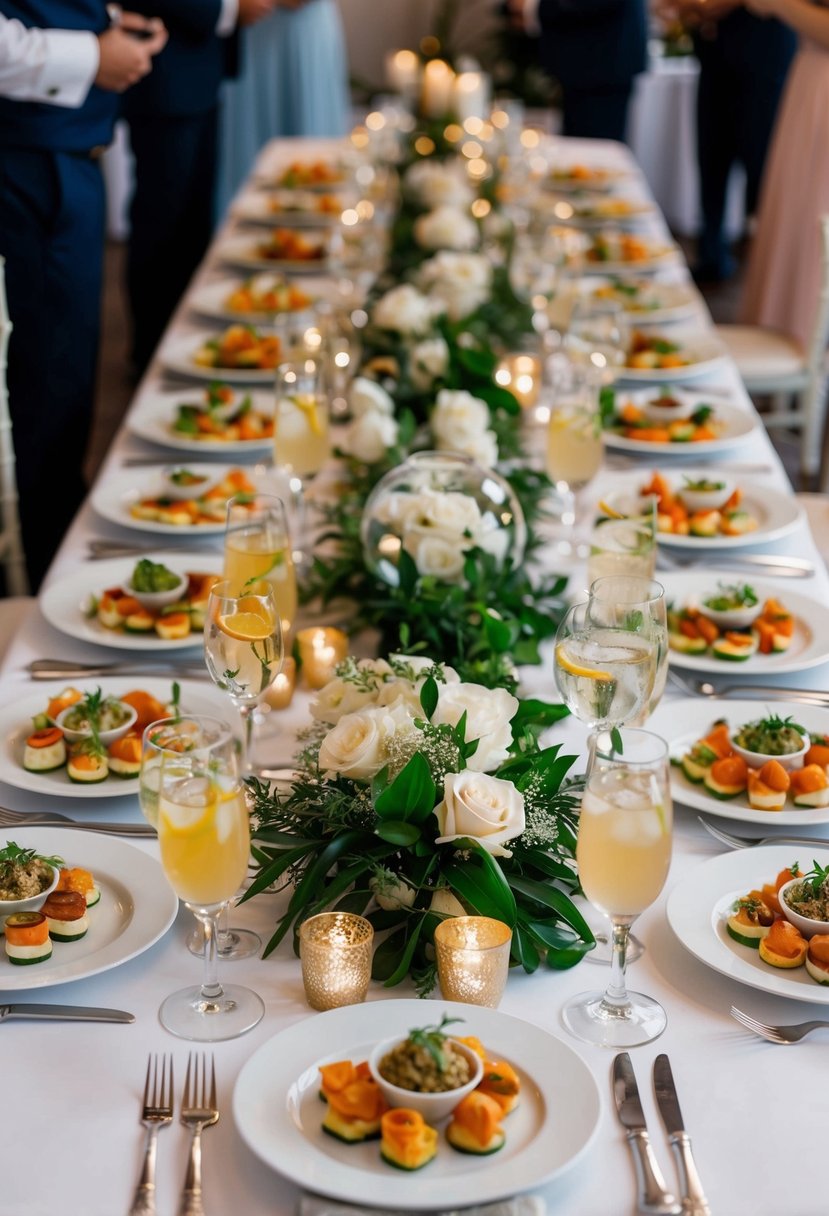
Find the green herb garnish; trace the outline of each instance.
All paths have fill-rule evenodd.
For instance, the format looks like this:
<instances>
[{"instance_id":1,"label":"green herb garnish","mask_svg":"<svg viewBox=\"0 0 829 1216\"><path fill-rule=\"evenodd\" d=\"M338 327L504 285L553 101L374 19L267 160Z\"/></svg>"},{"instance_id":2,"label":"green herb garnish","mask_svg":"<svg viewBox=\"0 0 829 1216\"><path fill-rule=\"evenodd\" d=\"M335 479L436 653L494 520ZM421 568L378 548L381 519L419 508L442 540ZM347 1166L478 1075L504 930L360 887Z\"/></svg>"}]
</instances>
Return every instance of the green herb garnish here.
<instances>
[{"instance_id":1,"label":"green herb garnish","mask_svg":"<svg viewBox=\"0 0 829 1216\"><path fill-rule=\"evenodd\" d=\"M464 1021L464 1019L455 1017L448 1017L444 1013L439 1024L410 1030L408 1037L412 1043L428 1052L440 1072L444 1072L448 1065L448 1061L445 1050L445 1044L448 1037L443 1028L451 1024Z\"/></svg>"},{"instance_id":2,"label":"green herb garnish","mask_svg":"<svg viewBox=\"0 0 829 1216\"><path fill-rule=\"evenodd\" d=\"M0 852L0 875L4 880L17 866L26 866L33 860L40 860L54 869L64 865L64 859L57 855L48 856L39 854L32 848L28 849L22 848L13 841L8 841L6 845Z\"/></svg>"}]
</instances>

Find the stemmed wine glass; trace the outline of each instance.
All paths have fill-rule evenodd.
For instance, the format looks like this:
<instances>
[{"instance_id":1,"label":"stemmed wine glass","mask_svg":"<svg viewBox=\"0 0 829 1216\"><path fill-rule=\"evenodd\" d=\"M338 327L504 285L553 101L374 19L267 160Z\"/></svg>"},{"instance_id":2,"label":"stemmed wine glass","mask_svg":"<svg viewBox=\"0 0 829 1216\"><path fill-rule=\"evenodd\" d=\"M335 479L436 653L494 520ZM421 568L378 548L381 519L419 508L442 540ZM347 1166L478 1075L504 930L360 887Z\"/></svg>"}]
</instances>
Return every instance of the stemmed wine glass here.
<instances>
[{"instance_id":1,"label":"stemmed wine glass","mask_svg":"<svg viewBox=\"0 0 829 1216\"><path fill-rule=\"evenodd\" d=\"M561 517L562 523L574 529L577 521L576 493L590 482L601 466L604 452L599 405L599 390L597 385L578 368L571 364L568 368L566 377L560 375L552 395L547 432L546 470L563 502Z\"/></svg>"},{"instance_id":2,"label":"stemmed wine glass","mask_svg":"<svg viewBox=\"0 0 829 1216\"><path fill-rule=\"evenodd\" d=\"M241 596L260 580L265 580L271 587L279 612L283 636L288 639L297 613L297 583L284 504L277 496L256 493L237 495L228 501L224 545L224 576L234 596Z\"/></svg>"},{"instance_id":3,"label":"stemmed wine glass","mask_svg":"<svg viewBox=\"0 0 829 1216\"><path fill-rule=\"evenodd\" d=\"M255 992L237 985L222 986L218 979L216 942L218 916L232 898L246 875L250 850L249 818L241 776L238 744L226 723L205 716L188 720L188 729L179 737L180 749L171 734L166 735L166 747L147 751L140 784L151 812L156 814L162 867L174 891L204 926L204 977L201 985L180 990L167 997L159 1010L160 1023L174 1034L194 1041L211 1042L237 1037L257 1025L264 1013L264 1004Z\"/></svg>"},{"instance_id":4,"label":"stemmed wine glass","mask_svg":"<svg viewBox=\"0 0 829 1216\"><path fill-rule=\"evenodd\" d=\"M308 353L295 361L283 363L277 368L274 443L274 466L287 475L294 509L295 546L301 558L304 536L304 488L310 478L317 474L329 457L331 448L329 429L329 404L324 362L321 357Z\"/></svg>"},{"instance_id":5,"label":"stemmed wine glass","mask_svg":"<svg viewBox=\"0 0 829 1216\"><path fill-rule=\"evenodd\" d=\"M597 626L623 630L649 638L656 648L654 682L648 699L637 713L627 719L627 725L641 727L657 707L665 689L668 665L667 612L664 588L657 580L632 575L599 577L590 586L587 613L588 619Z\"/></svg>"},{"instance_id":6,"label":"stemmed wine glass","mask_svg":"<svg viewBox=\"0 0 829 1216\"><path fill-rule=\"evenodd\" d=\"M210 677L217 686L227 693L242 717L244 728L244 769L249 772L254 709L281 669L283 658L283 636L280 616L270 585L263 580L253 582L239 594L234 594L234 584L226 580L212 587L209 598L204 629L205 660Z\"/></svg>"},{"instance_id":7,"label":"stemmed wine glass","mask_svg":"<svg viewBox=\"0 0 829 1216\"><path fill-rule=\"evenodd\" d=\"M650 732L633 729L621 731L622 751L614 749L619 740L604 732L597 739L592 766L581 805L576 855L581 883L588 900L612 919L613 945L610 980L605 991L584 992L571 999L562 1010L563 1024L574 1036L598 1046L625 1048L653 1040L661 1034L668 1021L664 1010L653 998L626 989L627 948L632 922L659 896L667 877L671 861L672 823L668 751L665 741Z\"/></svg>"}]
</instances>

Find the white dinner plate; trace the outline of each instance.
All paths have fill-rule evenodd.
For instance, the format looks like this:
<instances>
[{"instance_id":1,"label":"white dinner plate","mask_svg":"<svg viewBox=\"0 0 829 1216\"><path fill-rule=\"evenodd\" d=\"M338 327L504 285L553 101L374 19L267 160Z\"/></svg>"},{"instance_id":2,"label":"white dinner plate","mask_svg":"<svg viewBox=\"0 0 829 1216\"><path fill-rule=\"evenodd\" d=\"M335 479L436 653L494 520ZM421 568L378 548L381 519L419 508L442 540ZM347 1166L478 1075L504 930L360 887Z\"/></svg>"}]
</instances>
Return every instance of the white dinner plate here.
<instances>
[{"instance_id":1,"label":"white dinner plate","mask_svg":"<svg viewBox=\"0 0 829 1216\"><path fill-rule=\"evenodd\" d=\"M569 164L555 165L543 183L545 190L558 193L581 193L586 191L603 194L611 191L624 182L630 180L631 174L627 171L587 165L578 162L579 168L585 168L597 176L583 177L557 176L561 174L567 174L577 166Z\"/></svg>"},{"instance_id":2,"label":"white dinner plate","mask_svg":"<svg viewBox=\"0 0 829 1216\"><path fill-rule=\"evenodd\" d=\"M325 274L329 267L329 259L326 255L319 259L304 260L273 259L262 256L256 248L265 240L265 235L258 236L249 232L230 237L217 244L214 251L217 258L224 263L250 272L269 271L290 275L300 274L304 275ZM325 243L325 237L317 235L309 235L306 239L315 243Z\"/></svg>"},{"instance_id":3,"label":"white dinner plate","mask_svg":"<svg viewBox=\"0 0 829 1216\"><path fill-rule=\"evenodd\" d=\"M794 969L779 969L762 962L757 949L740 945L727 934L726 922L736 900L767 883L773 883L778 873L798 858L798 851L789 844L740 849L708 860L698 865L672 889L667 901L666 913L669 924L682 945L702 963L739 982L768 993L818 1004L829 1004L829 987L818 983L810 977L804 966ZM801 868L809 868L814 857L823 866L829 864L829 850L815 846L805 859L801 851Z\"/></svg>"},{"instance_id":4,"label":"white dinner plate","mask_svg":"<svg viewBox=\"0 0 829 1216\"><path fill-rule=\"evenodd\" d=\"M382 999L304 1018L262 1045L241 1069L234 1091L233 1116L240 1134L251 1150L274 1169L306 1189L352 1203L371 1204L387 1211L392 1199L416 1210L430 1211L493 1201L551 1181L573 1166L586 1152L597 1134L601 1105L598 1087L589 1069L571 1048L541 1028L491 1009L440 1001ZM478 1036L495 1059L505 1059L517 1069L522 1085L519 1106L505 1119L506 1144L496 1155L477 1157L454 1152L441 1136L437 1156L424 1171L401 1175L381 1160L377 1140L348 1146L323 1133L321 1125L326 1108L319 1097L319 1065L347 1058L362 1061L377 1041L429 1022L436 1022L444 1011L465 1021L461 1033Z\"/></svg>"},{"instance_id":5,"label":"white dinner plate","mask_svg":"<svg viewBox=\"0 0 829 1216\"><path fill-rule=\"evenodd\" d=\"M723 366L727 358L727 354L722 344L714 338L704 335L698 335L676 340L682 356L691 360L687 365L673 368L648 368L640 369L624 366L619 369L619 382L637 384L675 384L705 376Z\"/></svg>"},{"instance_id":6,"label":"white dinner plate","mask_svg":"<svg viewBox=\"0 0 829 1216\"><path fill-rule=\"evenodd\" d=\"M92 784L77 784L70 781L65 767L46 773L30 772L23 768L25 741L33 732L32 718L37 714L44 713L50 700L60 694L71 683L65 680L40 684L37 692L5 704L0 709L0 782L39 794L95 800L138 794L139 778L123 778L111 775L103 782ZM70 685L85 693L100 688L104 694L117 697L134 690L145 690L165 705L171 701L173 680L154 677L135 676L131 677L103 677L93 681L76 681ZM181 711L187 713L221 715L227 713L228 702L221 692L210 684L179 679L181 690Z\"/></svg>"},{"instance_id":7,"label":"white dinner plate","mask_svg":"<svg viewBox=\"0 0 829 1216\"><path fill-rule=\"evenodd\" d=\"M639 260L617 260L593 261L585 259L579 266L579 272L583 275L623 276L631 274L640 275L654 274L668 267L681 265L681 252L676 246L654 241L648 243L648 256Z\"/></svg>"},{"instance_id":8,"label":"white dinner plate","mask_svg":"<svg viewBox=\"0 0 829 1216\"><path fill-rule=\"evenodd\" d=\"M310 324L313 312L329 281L324 279L303 279L300 289L312 298L312 303L305 309L289 313L257 312L238 312L228 308L227 301L233 291L241 287L245 280L237 277L209 283L196 288L188 297L188 305L199 315L214 321L220 321L224 324L251 324L255 326L275 327Z\"/></svg>"},{"instance_id":9,"label":"white dinner plate","mask_svg":"<svg viewBox=\"0 0 829 1216\"><path fill-rule=\"evenodd\" d=\"M791 718L811 733L829 734L829 709L781 701L689 699L673 700L660 706L649 721L648 729L668 740L671 759L677 761L691 749L697 741L712 730L716 721L725 719L734 730L752 721L756 721L772 713ZM712 815L748 823L761 824L769 829L802 827L829 823L829 808L796 807L790 797L783 811L773 812L752 808L745 793L728 800L717 799L707 791L704 785L691 783L677 764L671 764L671 784L674 801ZM681 724L681 732L677 734L677 723Z\"/></svg>"},{"instance_id":10,"label":"white dinner plate","mask_svg":"<svg viewBox=\"0 0 829 1216\"><path fill-rule=\"evenodd\" d=\"M244 385L273 385L275 378L275 369L213 367L200 365L195 362L195 353L207 342L215 339L217 335L212 329L176 335L164 343L159 355L162 366L168 371L195 380L210 382L220 381Z\"/></svg>"},{"instance_id":11,"label":"white dinner plate","mask_svg":"<svg viewBox=\"0 0 829 1216\"><path fill-rule=\"evenodd\" d=\"M767 546L788 535L799 527L805 515L792 492L785 493L768 486L751 485L747 477L744 484L738 476L734 481L744 492L739 506L758 521L758 527L753 531L734 536L722 535L702 537L661 532L657 534L658 543L668 548L693 551L730 551L761 544ZM639 487L647 484L648 480L638 473L636 489L610 493L603 498L611 506L615 506L623 513L633 513L637 502L641 501L638 494ZM686 477L694 481L716 476L716 466L710 465L705 467L684 466L667 477L673 487L681 486ZM718 581L724 581L721 574Z\"/></svg>"},{"instance_id":12,"label":"white dinner plate","mask_svg":"<svg viewBox=\"0 0 829 1216\"><path fill-rule=\"evenodd\" d=\"M106 589L122 586L130 578L138 559L131 557L82 564L72 573L50 584L39 596L40 607L46 620L63 634L110 649L152 652L203 647L202 630L194 630L182 640L166 640L155 634L129 634L104 627L96 618L85 616L85 608L90 596L98 596ZM220 573L222 559L221 554L189 554L185 552L155 553L148 549L146 556L180 574L199 572Z\"/></svg>"},{"instance_id":13,"label":"white dinner plate","mask_svg":"<svg viewBox=\"0 0 829 1216\"><path fill-rule=\"evenodd\" d=\"M706 398L705 389L685 390L678 388L671 388L671 396L679 398L693 398L696 408L706 405L713 407L712 420L722 428L717 438L693 443L663 442L650 442L621 435L606 429L603 434L604 444L610 449L630 453L640 453L661 461L665 458L696 458L726 451L741 444L753 436L761 424L759 416L754 412L723 401ZM620 388L617 392L617 398L621 403L630 401L636 404L650 400L658 393L658 389L630 392Z\"/></svg>"},{"instance_id":14,"label":"white dinner plate","mask_svg":"<svg viewBox=\"0 0 829 1216\"><path fill-rule=\"evenodd\" d=\"M91 503L96 512L104 518L124 527L165 536L185 536L220 535L224 533L226 521L223 514L221 520L187 525L179 525L137 518L131 514L131 508L139 501L163 496L164 485L159 470L144 468L120 468L115 475L105 478L97 484L91 496ZM214 482L221 481L234 466L229 465L188 462L185 467L195 473L214 478ZM256 482L254 469L250 468L244 472L254 486Z\"/></svg>"},{"instance_id":15,"label":"white dinner plate","mask_svg":"<svg viewBox=\"0 0 829 1216\"><path fill-rule=\"evenodd\" d=\"M694 289L684 284L647 280L637 280L633 274L622 275L620 281L634 284L639 288L635 297L619 297L622 308L630 322L640 329L651 325L671 323L694 317L700 306L700 298ZM598 286L594 277L588 281L587 288L595 292ZM612 281L608 276L603 285L610 285ZM641 307L633 307L634 298Z\"/></svg>"},{"instance_id":16,"label":"white dinner plate","mask_svg":"<svg viewBox=\"0 0 829 1216\"><path fill-rule=\"evenodd\" d=\"M777 585L770 585L740 571L736 578L753 587L761 603L770 598L778 598L795 618L793 638L787 651L775 654L756 653L746 660L736 661L722 660L707 654L693 655L670 650L669 659L671 665L731 679L747 676L769 677L806 670L829 660L829 605ZM717 589L718 584L734 582L735 576L724 570L708 573L698 569L693 571L673 572L657 572L658 581L664 586L666 601L678 608L691 604L697 605Z\"/></svg>"},{"instance_id":17,"label":"white dinner plate","mask_svg":"<svg viewBox=\"0 0 829 1216\"><path fill-rule=\"evenodd\" d=\"M586 196L573 197L572 192L566 196L557 198L554 193L542 195L536 207L539 216L549 223L558 223L584 230L602 229L610 223L619 228L637 228L648 222L655 213L655 206L648 201L627 199L590 198ZM605 207L613 207L622 201L626 208L623 212L605 211Z\"/></svg>"},{"instance_id":18,"label":"white dinner plate","mask_svg":"<svg viewBox=\"0 0 829 1216\"><path fill-rule=\"evenodd\" d=\"M203 405L205 390L200 386L184 387L174 391L147 390L141 393L127 416L127 426L132 433L149 442L182 452L205 456L212 454L231 455L238 459L248 453L252 456L271 451L273 438L238 441L200 439L172 430L178 406L190 403ZM272 416L274 407L273 396L265 393L250 392L253 408L259 413ZM244 390L237 389L238 400L243 399L246 394Z\"/></svg>"},{"instance_id":19,"label":"white dinner plate","mask_svg":"<svg viewBox=\"0 0 829 1216\"><path fill-rule=\"evenodd\" d=\"M345 201L341 201L340 210L334 213L318 211L316 205L323 192L315 191L276 190L272 191L250 191L243 194L232 207L233 216L242 222L270 227L280 227L327 228L339 222L341 212L347 205ZM333 188L331 194L337 193Z\"/></svg>"},{"instance_id":20,"label":"white dinner plate","mask_svg":"<svg viewBox=\"0 0 829 1216\"><path fill-rule=\"evenodd\" d=\"M167 932L178 914L178 900L154 857L120 839L64 828L15 826L0 833L0 841L13 840L22 847L33 848L46 855L59 855L70 865L90 870L101 892L101 901L89 910L89 929L84 937L74 942L54 943L52 957L42 963L21 967L10 963L4 952L0 952L0 994L23 989L43 988L87 978L125 963L150 948Z\"/></svg>"}]
</instances>

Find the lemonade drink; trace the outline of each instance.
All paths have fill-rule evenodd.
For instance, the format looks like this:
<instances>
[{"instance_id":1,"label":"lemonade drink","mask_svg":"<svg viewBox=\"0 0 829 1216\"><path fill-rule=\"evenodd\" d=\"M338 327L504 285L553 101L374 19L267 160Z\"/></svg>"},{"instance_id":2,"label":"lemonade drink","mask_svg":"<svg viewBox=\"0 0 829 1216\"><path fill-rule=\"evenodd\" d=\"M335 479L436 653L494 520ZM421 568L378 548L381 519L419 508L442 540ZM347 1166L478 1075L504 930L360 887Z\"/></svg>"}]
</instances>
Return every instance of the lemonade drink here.
<instances>
[{"instance_id":1,"label":"lemonade drink","mask_svg":"<svg viewBox=\"0 0 829 1216\"><path fill-rule=\"evenodd\" d=\"M166 766L159 798L158 832L162 864L166 875L177 895L188 904L203 908L219 905L232 898L246 875L250 849L249 819L242 789L236 784L225 785L208 775L194 775L187 769L178 770Z\"/></svg>"},{"instance_id":2,"label":"lemonade drink","mask_svg":"<svg viewBox=\"0 0 829 1216\"><path fill-rule=\"evenodd\" d=\"M298 393L279 397L276 404L274 442L275 463L278 467L289 470L300 478L314 476L329 458L331 449L327 403L324 396L311 393Z\"/></svg>"},{"instance_id":3,"label":"lemonade drink","mask_svg":"<svg viewBox=\"0 0 829 1216\"><path fill-rule=\"evenodd\" d=\"M600 468L603 456L603 445L595 411L584 404L564 402L552 411L549 422L547 440L547 472L553 482L566 482L570 489L577 489L591 480Z\"/></svg>"},{"instance_id":4,"label":"lemonade drink","mask_svg":"<svg viewBox=\"0 0 829 1216\"><path fill-rule=\"evenodd\" d=\"M617 919L634 918L652 904L664 886L670 868L672 832L672 809L670 798L662 792L653 774L614 768L596 773L591 778L582 800L576 854L580 879L586 896L594 906Z\"/></svg>"},{"instance_id":5,"label":"lemonade drink","mask_svg":"<svg viewBox=\"0 0 829 1216\"><path fill-rule=\"evenodd\" d=\"M289 633L297 613L297 583L291 548L287 537L277 535L275 530L265 524L229 529L225 536L224 577L229 583L229 593L234 596L242 595L259 581L264 579L270 584L280 616L283 632Z\"/></svg>"}]
</instances>

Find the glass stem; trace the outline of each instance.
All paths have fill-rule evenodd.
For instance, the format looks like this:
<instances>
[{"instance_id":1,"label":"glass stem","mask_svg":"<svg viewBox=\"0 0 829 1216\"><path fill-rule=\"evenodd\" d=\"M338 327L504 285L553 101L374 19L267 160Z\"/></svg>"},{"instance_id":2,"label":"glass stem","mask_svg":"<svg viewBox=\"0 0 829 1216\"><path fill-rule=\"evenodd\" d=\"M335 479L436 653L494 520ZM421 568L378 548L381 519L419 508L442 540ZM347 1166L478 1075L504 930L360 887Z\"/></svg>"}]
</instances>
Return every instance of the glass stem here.
<instances>
[{"instance_id":1,"label":"glass stem","mask_svg":"<svg viewBox=\"0 0 829 1216\"><path fill-rule=\"evenodd\" d=\"M251 766L250 757L252 748L253 730L253 705L239 705L239 711L242 719L244 735L244 752L242 764L243 771L247 772L251 771Z\"/></svg>"},{"instance_id":2,"label":"glass stem","mask_svg":"<svg viewBox=\"0 0 829 1216\"><path fill-rule=\"evenodd\" d=\"M305 502L303 480L295 474L290 477L289 484L294 525L293 531L294 551L294 560L298 565L302 560L304 552L305 528Z\"/></svg>"},{"instance_id":3,"label":"glass stem","mask_svg":"<svg viewBox=\"0 0 829 1216\"><path fill-rule=\"evenodd\" d=\"M223 991L218 976L217 940L218 928L218 921L222 908L218 907L211 911L202 913L200 917L204 927L204 971L201 992L202 998L207 1001L214 1001L223 995Z\"/></svg>"},{"instance_id":4,"label":"glass stem","mask_svg":"<svg viewBox=\"0 0 829 1216\"><path fill-rule=\"evenodd\" d=\"M616 1013L621 1013L630 1005L626 985L626 956L631 924L624 922L620 922L614 919L612 923L612 948L610 977L602 1004Z\"/></svg>"}]
</instances>

